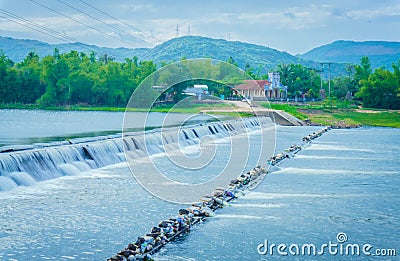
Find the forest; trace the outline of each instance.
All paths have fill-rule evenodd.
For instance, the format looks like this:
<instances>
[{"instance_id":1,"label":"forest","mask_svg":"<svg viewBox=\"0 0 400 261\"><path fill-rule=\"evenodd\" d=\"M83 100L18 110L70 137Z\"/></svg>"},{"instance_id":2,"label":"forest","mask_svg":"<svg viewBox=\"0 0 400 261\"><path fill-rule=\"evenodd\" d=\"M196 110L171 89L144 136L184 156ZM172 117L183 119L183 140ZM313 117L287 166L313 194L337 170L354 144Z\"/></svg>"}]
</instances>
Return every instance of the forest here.
<instances>
[{"instance_id":1,"label":"forest","mask_svg":"<svg viewBox=\"0 0 400 261\"><path fill-rule=\"evenodd\" d=\"M71 105L125 107L131 95L144 79L166 64L157 65L152 61L139 61L137 57L127 58L122 62L117 62L105 54L98 56L95 52L85 53L74 51L61 54L56 48L53 54L41 58L34 52L30 52L22 62L16 63L9 59L5 53L0 50L0 104L34 104L40 108ZM336 77L329 81L320 77L320 70L303 66L299 64L280 64L273 70L280 73L282 83L288 87L288 97L320 98L320 90L324 89L327 97L340 100L354 100L362 103L365 108L400 109L400 61L392 66L391 70L384 67L372 70L368 57L363 57L358 65L346 64L347 75ZM228 87L236 83L232 78L221 77L221 82L207 82L212 92L219 97L222 93L226 98L234 95ZM243 71L250 77L254 79L268 79L268 74L261 75L247 63ZM172 90L180 90L188 84L203 84L205 80L193 80L184 84L180 83ZM223 75L223 66L213 66L215 75ZM182 92L175 91L174 102L182 98ZM237 66L235 59L231 57L226 61L233 65Z\"/></svg>"}]
</instances>

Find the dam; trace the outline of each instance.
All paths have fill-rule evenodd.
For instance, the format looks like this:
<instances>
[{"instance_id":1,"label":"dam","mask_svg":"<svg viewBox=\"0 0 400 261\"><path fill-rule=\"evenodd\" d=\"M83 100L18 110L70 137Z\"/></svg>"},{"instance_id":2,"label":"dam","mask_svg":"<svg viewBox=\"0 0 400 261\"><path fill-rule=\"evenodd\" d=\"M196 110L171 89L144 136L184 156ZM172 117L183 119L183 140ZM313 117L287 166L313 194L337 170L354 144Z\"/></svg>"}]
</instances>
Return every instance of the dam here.
<instances>
[{"instance_id":1,"label":"dam","mask_svg":"<svg viewBox=\"0 0 400 261\"><path fill-rule=\"evenodd\" d=\"M263 125L272 124L270 118L248 118L248 119L193 125L180 128L172 128L163 131L157 130L136 133L124 133L124 135L112 135L96 137L71 139L67 141L44 144L33 146L18 146L14 149L8 146L0 155L0 190L9 190L19 186L29 186L41 181L52 179L64 176L76 176L81 172L123 162L126 160L124 152L129 153L130 157L139 158L147 154L151 155L165 152L166 145L170 150L177 149L181 146L185 147L199 143L200 139L210 135L217 139L220 139L258 129Z\"/></svg>"}]
</instances>

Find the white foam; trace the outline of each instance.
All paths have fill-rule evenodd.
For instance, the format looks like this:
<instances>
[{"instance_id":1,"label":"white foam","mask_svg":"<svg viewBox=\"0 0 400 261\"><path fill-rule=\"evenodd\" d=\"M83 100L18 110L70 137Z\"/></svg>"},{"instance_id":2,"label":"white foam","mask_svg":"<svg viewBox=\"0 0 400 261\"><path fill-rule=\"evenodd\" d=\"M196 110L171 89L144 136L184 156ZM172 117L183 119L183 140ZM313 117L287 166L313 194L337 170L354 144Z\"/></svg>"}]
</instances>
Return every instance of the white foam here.
<instances>
[{"instance_id":1,"label":"white foam","mask_svg":"<svg viewBox=\"0 0 400 261\"><path fill-rule=\"evenodd\" d=\"M83 172L83 171L87 171L91 169L89 165L84 162L77 161L70 163L72 164L78 169Z\"/></svg>"},{"instance_id":2,"label":"white foam","mask_svg":"<svg viewBox=\"0 0 400 261\"><path fill-rule=\"evenodd\" d=\"M299 168L287 167L289 168L284 168L275 172L272 173L277 174L299 174L326 175L333 174L338 175L336 174L351 175L349 174L357 175L361 175L365 174L367 175L371 175L380 174L378 175L387 174L391 175L394 174L398 174L398 172L394 171L377 171L373 170L369 171L365 170L354 170L332 169L315 169Z\"/></svg>"},{"instance_id":3,"label":"white foam","mask_svg":"<svg viewBox=\"0 0 400 261\"><path fill-rule=\"evenodd\" d=\"M387 160L387 158L376 158L358 157L350 157L332 156L328 156L310 155L304 155L296 154L295 158L304 159L328 159L353 160L367 160L372 161L383 160Z\"/></svg>"},{"instance_id":4,"label":"white foam","mask_svg":"<svg viewBox=\"0 0 400 261\"><path fill-rule=\"evenodd\" d=\"M363 194L318 194L296 193L269 193L257 192L251 191L250 193L246 195L246 200L264 200L288 198L334 198L353 197L364 197L367 195ZM283 206L285 205L280 205Z\"/></svg>"},{"instance_id":5,"label":"white foam","mask_svg":"<svg viewBox=\"0 0 400 261\"><path fill-rule=\"evenodd\" d=\"M272 204L231 204L230 206L234 207L245 208L280 208L285 205L281 204L274 204L270 203Z\"/></svg>"},{"instance_id":6,"label":"white foam","mask_svg":"<svg viewBox=\"0 0 400 261\"><path fill-rule=\"evenodd\" d=\"M245 215L229 214L219 214L215 216L215 218L219 218L236 219L260 219L263 217L250 215Z\"/></svg>"},{"instance_id":7,"label":"white foam","mask_svg":"<svg viewBox=\"0 0 400 261\"><path fill-rule=\"evenodd\" d=\"M287 193L272 193L254 192L252 191L246 195L246 200L249 199L267 199L286 198L311 198L320 197L318 198L332 197L332 195L311 194L307 194Z\"/></svg>"},{"instance_id":8,"label":"white foam","mask_svg":"<svg viewBox=\"0 0 400 261\"><path fill-rule=\"evenodd\" d=\"M312 143L308 148L307 146L306 150L322 150L341 151L352 151L369 152L373 152L372 150L366 149L353 148L345 146L332 145L318 144Z\"/></svg>"},{"instance_id":9,"label":"white foam","mask_svg":"<svg viewBox=\"0 0 400 261\"><path fill-rule=\"evenodd\" d=\"M24 172L12 172L10 175L16 182L17 183L24 186L30 186L36 184L36 182L28 173Z\"/></svg>"},{"instance_id":10,"label":"white foam","mask_svg":"<svg viewBox=\"0 0 400 261\"><path fill-rule=\"evenodd\" d=\"M17 185L13 180L9 178L4 176L0 176L0 191L2 191L11 190L17 187Z\"/></svg>"},{"instance_id":11,"label":"white foam","mask_svg":"<svg viewBox=\"0 0 400 261\"><path fill-rule=\"evenodd\" d=\"M76 176L80 174L81 173L80 171L75 165L71 164L60 164L58 166L63 174L67 176Z\"/></svg>"}]
</instances>

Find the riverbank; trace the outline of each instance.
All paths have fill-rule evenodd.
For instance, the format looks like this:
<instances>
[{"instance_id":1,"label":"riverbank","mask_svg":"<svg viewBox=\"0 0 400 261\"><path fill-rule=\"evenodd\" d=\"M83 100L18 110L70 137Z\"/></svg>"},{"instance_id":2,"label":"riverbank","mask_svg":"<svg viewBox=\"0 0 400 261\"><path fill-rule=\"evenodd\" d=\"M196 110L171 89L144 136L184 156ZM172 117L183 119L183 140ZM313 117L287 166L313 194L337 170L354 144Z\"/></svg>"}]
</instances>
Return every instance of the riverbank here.
<instances>
[{"instance_id":1,"label":"riverbank","mask_svg":"<svg viewBox=\"0 0 400 261\"><path fill-rule=\"evenodd\" d=\"M355 126L359 125L368 126L389 127L400 128L400 111L394 110L360 109L354 106L324 106L320 104L298 105L292 105L284 103L268 103L262 102L258 104L262 107L278 110L282 110L301 120L306 121L313 125L350 126ZM253 112L235 112L233 109L235 105L223 103L204 103L195 103L185 106L164 105L151 108L151 112L174 113L199 113L216 114L235 117L239 116L244 117L253 116ZM74 105L62 106L42 107L32 104L0 104L0 109L56 110L57 111L97 111L124 112L126 109L125 107L106 107L86 106ZM148 109L134 108L129 108L128 110L132 112L148 112Z\"/></svg>"},{"instance_id":2,"label":"riverbank","mask_svg":"<svg viewBox=\"0 0 400 261\"><path fill-rule=\"evenodd\" d=\"M299 105L299 106L280 103L272 103L268 104L262 103L261 105L265 107L270 106L271 109L282 110L304 121L308 121L313 125L349 126L355 126L359 125L366 126L392 127L396 128L400 128L400 111L396 110L360 109L354 106L352 107L344 108L344 106L333 106L325 107L318 104L310 105Z\"/></svg>"},{"instance_id":3,"label":"riverbank","mask_svg":"<svg viewBox=\"0 0 400 261\"><path fill-rule=\"evenodd\" d=\"M186 104L182 106L166 105L161 105L151 108L150 112L171 113L185 113L190 114L197 113L201 113L205 111L210 114L216 114L235 117L239 116L244 117L253 116L253 114L244 112L235 112L234 109L235 109L232 105L221 102L222 103L215 103L202 102L198 103L192 103L189 105ZM77 105L55 106L41 107L34 104L0 104L0 109L14 109L37 110L69 111L96 111L119 112L124 112L127 110L131 112L148 112L149 110L145 108L136 108L116 107L85 106Z\"/></svg>"}]
</instances>

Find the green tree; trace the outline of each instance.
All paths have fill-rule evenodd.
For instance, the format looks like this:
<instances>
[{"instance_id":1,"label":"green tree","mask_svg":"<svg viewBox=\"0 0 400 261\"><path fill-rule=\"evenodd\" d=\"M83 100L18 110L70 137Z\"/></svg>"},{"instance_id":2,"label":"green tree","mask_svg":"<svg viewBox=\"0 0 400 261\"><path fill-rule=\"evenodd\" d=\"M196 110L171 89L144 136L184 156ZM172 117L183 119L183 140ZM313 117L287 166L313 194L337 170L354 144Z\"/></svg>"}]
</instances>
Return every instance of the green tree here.
<instances>
[{"instance_id":1,"label":"green tree","mask_svg":"<svg viewBox=\"0 0 400 261\"><path fill-rule=\"evenodd\" d=\"M339 99L344 99L349 92L352 92L353 86L353 81L347 77L336 77L332 82L333 92L333 96L334 96Z\"/></svg>"},{"instance_id":2,"label":"green tree","mask_svg":"<svg viewBox=\"0 0 400 261\"><path fill-rule=\"evenodd\" d=\"M70 70L67 61L61 56L58 60L53 57L48 57L44 62L44 66L43 75L47 83L46 91L43 95L39 100L39 104L42 106L57 105L65 105L68 99L69 90L67 86L67 79Z\"/></svg>"},{"instance_id":3,"label":"green tree","mask_svg":"<svg viewBox=\"0 0 400 261\"><path fill-rule=\"evenodd\" d=\"M94 85L94 82L92 78L86 73L81 71L77 71L69 75L68 79L69 97L69 102L72 104L77 104L81 103L86 104L90 104L92 103L93 93L92 89Z\"/></svg>"},{"instance_id":4,"label":"green tree","mask_svg":"<svg viewBox=\"0 0 400 261\"><path fill-rule=\"evenodd\" d=\"M293 72L292 71L292 66L284 63L282 63L277 66L277 71L279 72L281 79L282 84L286 86L289 86L289 83L291 80Z\"/></svg>"},{"instance_id":5,"label":"green tree","mask_svg":"<svg viewBox=\"0 0 400 261\"><path fill-rule=\"evenodd\" d=\"M10 92L9 87L9 81L8 72L9 70L12 65L12 63L4 53L4 51L0 49L0 102L9 103L12 99L13 101L12 92Z\"/></svg>"},{"instance_id":6,"label":"green tree","mask_svg":"<svg viewBox=\"0 0 400 261\"><path fill-rule=\"evenodd\" d=\"M355 68L355 78L358 84L359 83L360 85L360 81L365 80L367 80L370 75L372 72L371 65L368 57L362 57L360 65L356 65Z\"/></svg>"},{"instance_id":7,"label":"green tree","mask_svg":"<svg viewBox=\"0 0 400 261\"><path fill-rule=\"evenodd\" d=\"M361 90L357 93L357 97L362 99L364 107L380 108L389 109L400 109L400 100L399 89L400 87L398 78L396 78L395 74L382 68L375 70L375 72L369 76L367 80L361 80Z\"/></svg>"},{"instance_id":8,"label":"green tree","mask_svg":"<svg viewBox=\"0 0 400 261\"><path fill-rule=\"evenodd\" d=\"M315 69L305 67L299 64L279 64L277 68L277 72L279 72L281 79L282 84L288 86L288 95L294 97L298 97L307 94L310 89L312 89L314 94L319 92L319 87L320 77Z\"/></svg>"}]
</instances>

